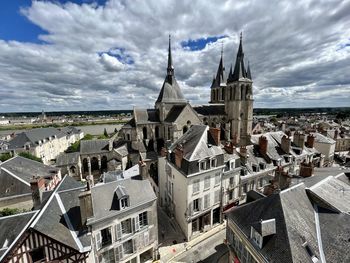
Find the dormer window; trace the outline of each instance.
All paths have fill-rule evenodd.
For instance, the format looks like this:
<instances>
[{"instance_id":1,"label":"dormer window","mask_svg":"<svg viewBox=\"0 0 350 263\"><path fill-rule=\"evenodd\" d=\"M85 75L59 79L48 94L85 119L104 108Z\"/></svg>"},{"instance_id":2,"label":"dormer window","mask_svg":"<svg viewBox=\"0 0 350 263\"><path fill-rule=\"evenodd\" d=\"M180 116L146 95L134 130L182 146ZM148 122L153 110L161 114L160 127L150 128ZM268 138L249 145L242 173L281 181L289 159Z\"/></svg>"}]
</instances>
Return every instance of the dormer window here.
<instances>
[{"instance_id":1,"label":"dormer window","mask_svg":"<svg viewBox=\"0 0 350 263\"><path fill-rule=\"evenodd\" d=\"M117 198L120 211L122 209L124 209L130 206L129 200L129 196L127 194L125 190L125 187L121 186L118 186L115 191L115 194Z\"/></svg>"},{"instance_id":2,"label":"dormer window","mask_svg":"<svg viewBox=\"0 0 350 263\"><path fill-rule=\"evenodd\" d=\"M216 167L216 159L212 159L211 161L211 165L212 169L214 167Z\"/></svg>"}]
</instances>

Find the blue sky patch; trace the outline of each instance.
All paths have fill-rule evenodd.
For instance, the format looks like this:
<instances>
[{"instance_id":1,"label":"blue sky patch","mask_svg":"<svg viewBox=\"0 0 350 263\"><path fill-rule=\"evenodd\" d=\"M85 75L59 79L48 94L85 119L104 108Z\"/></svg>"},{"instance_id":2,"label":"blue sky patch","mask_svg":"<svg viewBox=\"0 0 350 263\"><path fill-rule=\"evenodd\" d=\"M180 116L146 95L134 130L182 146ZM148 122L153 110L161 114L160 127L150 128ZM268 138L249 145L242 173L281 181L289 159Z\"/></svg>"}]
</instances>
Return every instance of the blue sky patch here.
<instances>
[{"instance_id":1,"label":"blue sky patch","mask_svg":"<svg viewBox=\"0 0 350 263\"><path fill-rule=\"evenodd\" d=\"M31 42L40 44L44 42L38 38L38 35L48 33L28 20L20 11L21 8L27 8L31 6L31 0L12 1L14 0L7 0L1 1L0 16L0 39L7 41L14 40L22 42Z\"/></svg>"},{"instance_id":2,"label":"blue sky patch","mask_svg":"<svg viewBox=\"0 0 350 263\"><path fill-rule=\"evenodd\" d=\"M224 36L216 36L204 38L195 39L195 40L190 39L186 41L182 41L181 44L182 48L193 51L196 51L204 49L207 44L216 42L217 41L220 39L227 37L228 36L222 35Z\"/></svg>"},{"instance_id":3,"label":"blue sky patch","mask_svg":"<svg viewBox=\"0 0 350 263\"><path fill-rule=\"evenodd\" d=\"M112 56L118 59L121 63L131 65L135 63L133 59L125 50L125 48L111 48L109 51L105 52L101 52L97 53L101 56L103 54L107 54L110 56Z\"/></svg>"}]
</instances>

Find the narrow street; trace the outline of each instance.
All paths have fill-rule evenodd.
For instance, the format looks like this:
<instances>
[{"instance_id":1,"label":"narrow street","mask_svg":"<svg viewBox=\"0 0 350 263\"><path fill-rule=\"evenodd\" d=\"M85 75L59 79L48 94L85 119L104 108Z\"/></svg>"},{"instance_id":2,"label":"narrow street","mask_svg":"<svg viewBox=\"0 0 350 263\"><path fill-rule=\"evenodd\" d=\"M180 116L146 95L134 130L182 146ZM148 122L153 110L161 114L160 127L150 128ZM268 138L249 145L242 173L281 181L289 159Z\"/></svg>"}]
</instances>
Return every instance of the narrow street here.
<instances>
[{"instance_id":1,"label":"narrow street","mask_svg":"<svg viewBox=\"0 0 350 263\"><path fill-rule=\"evenodd\" d=\"M225 238L225 229L223 229L189 249L173 259L173 262L186 262L193 263L197 262L206 263L211 263L220 262L228 262L224 260L224 259L227 254L227 248L225 244L222 243Z\"/></svg>"}]
</instances>

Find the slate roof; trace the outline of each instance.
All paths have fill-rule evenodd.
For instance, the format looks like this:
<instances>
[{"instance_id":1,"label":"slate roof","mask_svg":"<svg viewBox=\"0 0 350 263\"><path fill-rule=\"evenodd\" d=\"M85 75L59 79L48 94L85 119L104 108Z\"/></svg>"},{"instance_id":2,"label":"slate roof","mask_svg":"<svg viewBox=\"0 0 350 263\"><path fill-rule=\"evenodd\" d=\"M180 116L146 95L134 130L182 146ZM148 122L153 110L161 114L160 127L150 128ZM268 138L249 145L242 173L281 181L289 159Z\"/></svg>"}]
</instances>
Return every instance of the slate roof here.
<instances>
[{"instance_id":1,"label":"slate roof","mask_svg":"<svg viewBox=\"0 0 350 263\"><path fill-rule=\"evenodd\" d=\"M228 218L234 222L243 232L248 240L255 246L254 242L250 238L250 227L261 221L274 218L276 221L276 233L264 241L262 249L256 248L269 262L310 262L311 259L303 245L305 241L315 254L320 261L321 257L319 250L318 238L322 238L323 251L328 262L348 262L350 258L348 251L349 245L348 241L350 237L349 224L350 216L346 213L338 213L322 208L324 204L322 200L310 197L308 193L312 192L316 195L324 191L331 195L339 191L334 188L330 188L329 184L339 180L332 178L327 181L321 182L317 185L316 189L308 188L302 183L273 195L252 202L238 207L228 214ZM339 195L335 194L333 199L327 199L333 205L348 199L344 199ZM321 231L320 237L316 231L316 226L319 224L314 213L318 214ZM340 237L335 235L334 233L339 233Z\"/></svg>"},{"instance_id":2,"label":"slate roof","mask_svg":"<svg viewBox=\"0 0 350 263\"><path fill-rule=\"evenodd\" d=\"M80 143L80 154L85 154L100 153L109 152L109 148L108 150L109 144L109 140L107 139L100 139L96 140L81 140Z\"/></svg>"},{"instance_id":3,"label":"slate roof","mask_svg":"<svg viewBox=\"0 0 350 263\"><path fill-rule=\"evenodd\" d=\"M58 130L58 129L52 127L48 127L46 128L39 128L26 131L20 133L15 136L9 143L9 147L10 149L23 148L26 143L27 145L27 143L32 146L36 146L39 145L39 141L44 139L48 140L48 138L53 137L61 138L67 135L63 132Z\"/></svg>"},{"instance_id":4,"label":"slate roof","mask_svg":"<svg viewBox=\"0 0 350 263\"><path fill-rule=\"evenodd\" d=\"M142 109L134 108L134 119L137 125L138 124L156 123L160 123L158 110L154 109Z\"/></svg>"},{"instance_id":5,"label":"slate roof","mask_svg":"<svg viewBox=\"0 0 350 263\"><path fill-rule=\"evenodd\" d=\"M72 164L76 164L79 162L80 154L79 152L74 152L70 153L62 153L56 157L56 166L64 166Z\"/></svg>"},{"instance_id":6,"label":"slate roof","mask_svg":"<svg viewBox=\"0 0 350 263\"><path fill-rule=\"evenodd\" d=\"M167 115L165 120L163 121L171 123L176 121L179 116L183 110L186 106L187 105L176 105L172 107Z\"/></svg>"},{"instance_id":7,"label":"slate roof","mask_svg":"<svg viewBox=\"0 0 350 263\"><path fill-rule=\"evenodd\" d=\"M0 261L2 260L2 256L4 256L8 251L8 250L13 244L16 239L19 238L22 233L27 229L28 225L36 214L38 212L36 211L30 211L32 212L23 213L15 215L3 217L0 217ZM7 239L7 246L3 249L4 244Z\"/></svg>"},{"instance_id":8,"label":"slate roof","mask_svg":"<svg viewBox=\"0 0 350 263\"><path fill-rule=\"evenodd\" d=\"M94 217L89 224L102 219L117 215L151 201L156 200L155 194L149 181L147 180L141 180L129 178L129 179L120 180L104 184L96 185L91 189L93 208ZM124 187L125 191L129 196L129 208L121 210L116 209L115 204L117 202L115 194L115 191L118 186Z\"/></svg>"},{"instance_id":9,"label":"slate roof","mask_svg":"<svg viewBox=\"0 0 350 263\"><path fill-rule=\"evenodd\" d=\"M226 115L225 110L225 106L222 104L215 104L213 105L203 105L194 107L194 110L199 114L204 116L217 115Z\"/></svg>"},{"instance_id":10,"label":"slate roof","mask_svg":"<svg viewBox=\"0 0 350 263\"><path fill-rule=\"evenodd\" d=\"M0 164L0 167L13 174L21 180L29 184L32 178L39 176L41 177L49 177L49 178L53 175L57 174L60 169L52 166L46 165L42 163L26 158L20 156L16 156Z\"/></svg>"},{"instance_id":11,"label":"slate roof","mask_svg":"<svg viewBox=\"0 0 350 263\"><path fill-rule=\"evenodd\" d=\"M31 190L29 182L28 184L27 184L22 181L19 180L0 167L0 198L2 198L20 195L26 194L31 195Z\"/></svg>"},{"instance_id":12,"label":"slate roof","mask_svg":"<svg viewBox=\"0 0 350 263\"><path fill-rule=\"evenodd\" d=\"M72 178L66 175L57 188L53 192L33 222L30 227L43 234L57 241L67 245L78 251L83 252L90 250L90 246L91 240L85 229L81 227L80 218L79 194L86 188L80 184L78 188L73 188L77 184L70 184Z\"/></svg>"},{"instance_id":13,"label":"slate roof","mask_svg":"<svg viewBox=\"0 0 350 263\"><path fill-rule=\"evenodd\" d=\"M180 145L183 147L183 151L184 155L183 158L189 161L199 160L218 155L224 154L221 147L214 145L208 146L208 126L204 125L192 125L186 133L170 146L170 151L174 151L177 146Z\"/></svg>"},{"instance_id":14,"label":"slate roof","mask_svg":"<svg viewBox=\"0 0 350 263\"><path fill-rule=\"evenodd\" d=\"M315 137L315 142L329 144L334 144L337 142L331 138L330 138L319 133L312 133Z\"/></svg>"}]
</instances>

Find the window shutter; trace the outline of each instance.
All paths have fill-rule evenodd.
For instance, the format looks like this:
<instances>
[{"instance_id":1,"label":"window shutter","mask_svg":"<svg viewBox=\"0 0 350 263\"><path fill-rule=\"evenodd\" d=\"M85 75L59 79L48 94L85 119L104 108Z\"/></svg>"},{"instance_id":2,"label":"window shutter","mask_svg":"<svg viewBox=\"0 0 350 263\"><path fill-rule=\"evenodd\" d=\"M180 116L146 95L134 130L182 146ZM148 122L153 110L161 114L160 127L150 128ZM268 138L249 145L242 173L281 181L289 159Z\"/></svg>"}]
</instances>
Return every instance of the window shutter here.
<instances>
[{"instance_id":1,"label":"window shutter","mask_svg":"<svg viewBox=\"0 0 350 263\"><path fill-rule=\"evenodd\" d=\"M192 216L193 212L193 204L192 200L189 204L189 216Z\"/></svg>"},{"instance_id":2,"label":"window shutter","mask_svg":"<svg viewBox=\"0 0 350 263\"><path fill-rule=\"evenodd\" d=\"M136 240L134 239L132 239L132 252L135 253L137 249L136 244Z\"/></svg>"},{"instance_id":3,"label":"window shutter","mask_svg":"<svg viewBox=\"0 0 350 263\"><path fill-rule=\"evenodd\" d=\"M116 232L116 240L120 240L122 236L122 232L121 225L122 224L118 223L115 228Z\"/></svg>"},{"instance_id":4,"label":"window shutter","mask_svg":"<svg viewBox=\"0 0 350 263\"><path fill-rule=\"evenodd\" d=\"M149 242L149 233L148 232L144 232L144 245L147 246L148 246Z\"/></svg>"},{"instance_id":5,"label":"window shutter","mask_svg":"<svg viewBox=\"0 0 350 263\"><path fill-rule=\"evenodd\" d=\"M198 198L198 210L201 211L202 209L202 198Z\"/></svg>"},{"instance_id":6,"label":"window shutter","mask_svg":"<svg viewBox=\"0 0 350 263\"><path fill-rule=\"evenodd\" d=\"M152 218L153 220L152 216L152 212L151 211L147 211L147 220L146 225L152 225L153 221Z\"/></svg>"},{"instance_id":7,"label":"window shutter","mask_svg":"<svg viewBox=\"0 0 350 263\"><path fill-rule=\"evenodd\" d=\"M102 245L102 240L101 233L99 230L96 234L95 238L96 244L96 246L97 250L101 249Z\"/></svg>"},{"instance_id":8,"label":"window shutter","mask_svg":"<svg viewBox=\"0 0 350 263\"><path fill-rule=\"evenodd\" d=\"M122 245L121 245L117 247L116 246L115 253L117 262L118 261L122 259L123 257L123 252Z\"/></svg>"},{"instance_id":9,"label":"window shutter","mask_svg":"<svg viewBox=\"0 0 350 263\"><path fill-rule=\"evenodd\" d=\"M136 216L134 219L134 220L135 225L134 223L135 231L136 232L140 230L139 217L140 216Z\"/></svg>"}]
</instances>

